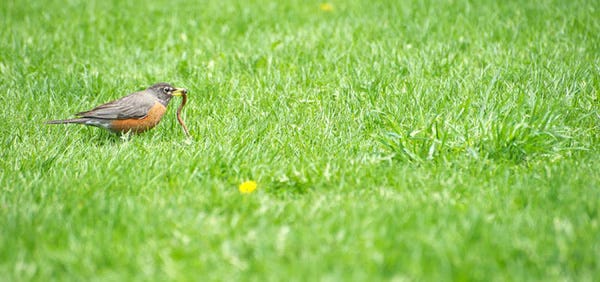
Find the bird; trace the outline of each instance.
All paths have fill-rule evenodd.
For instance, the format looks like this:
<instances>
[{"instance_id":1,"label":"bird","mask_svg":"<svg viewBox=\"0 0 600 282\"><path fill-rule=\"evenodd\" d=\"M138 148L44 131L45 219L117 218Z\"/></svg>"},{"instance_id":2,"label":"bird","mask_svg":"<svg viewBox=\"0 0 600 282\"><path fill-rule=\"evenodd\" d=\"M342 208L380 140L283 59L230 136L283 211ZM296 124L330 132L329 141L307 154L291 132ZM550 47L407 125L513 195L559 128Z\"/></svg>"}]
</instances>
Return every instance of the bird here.
<instances>
[{"instance_id":1,"label":"bird","mask_svg":"<svg viewBox=\"0 0 600 282\"><path fill-rule=\"evenodd\" d=\"M127 134L131 133L136 134L142 133L155 127L160 121L165 113L170 100L175 96L181 96L187 93L186 88L177 88L167 83L161 82L153 85L142 91L132 93L119 99L100 105L90 110L77 113L75 118L59 120L52 120L45 122L48 124L81 124L89 126L93 126L106 129L117 134Z\"/></svg>"}]
</instances>

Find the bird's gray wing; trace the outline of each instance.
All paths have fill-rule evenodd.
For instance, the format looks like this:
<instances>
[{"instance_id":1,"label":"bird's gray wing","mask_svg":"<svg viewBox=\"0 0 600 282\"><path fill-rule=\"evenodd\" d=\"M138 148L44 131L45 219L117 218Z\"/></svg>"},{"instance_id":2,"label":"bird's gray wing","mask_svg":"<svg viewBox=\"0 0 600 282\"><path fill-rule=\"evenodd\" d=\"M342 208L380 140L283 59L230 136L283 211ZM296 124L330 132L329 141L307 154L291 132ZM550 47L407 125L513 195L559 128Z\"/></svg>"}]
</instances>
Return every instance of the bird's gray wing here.
<instances>
[{"instance_id":1,"label":"bird's gray wing","mask_svg":"<svg viewBox=\"0 0 600 282\"><path fill-rule=\"evenodd\" d=\"M155 105L156 101L152 96L142 91L143 92L137 92L124 97L99 106L91 110L76 114L76 116L81 117L105 119L121 119L140 118L145 117L151 108Z\"/></svg>"}]
</instances>

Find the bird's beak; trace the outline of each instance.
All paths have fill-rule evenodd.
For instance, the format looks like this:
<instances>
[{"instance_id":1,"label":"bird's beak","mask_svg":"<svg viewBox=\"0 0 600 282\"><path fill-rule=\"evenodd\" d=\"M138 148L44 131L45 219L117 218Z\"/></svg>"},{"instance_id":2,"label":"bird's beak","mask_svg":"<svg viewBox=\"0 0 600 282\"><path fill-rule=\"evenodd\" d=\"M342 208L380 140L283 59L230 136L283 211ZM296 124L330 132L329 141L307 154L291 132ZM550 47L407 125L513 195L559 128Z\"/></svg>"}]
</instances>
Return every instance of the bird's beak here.
<instances>
[{"instance_id":1,"label":"bird's beak","mask_svg":"<svg viewBox=\"0 0 600 282\"><path fill-rule=\"evenodd\" d=\"M184 88L175 88L175 89L172 93L173 96L181 96L187 94L187 90Z\"/></svg>"}]
</instances>

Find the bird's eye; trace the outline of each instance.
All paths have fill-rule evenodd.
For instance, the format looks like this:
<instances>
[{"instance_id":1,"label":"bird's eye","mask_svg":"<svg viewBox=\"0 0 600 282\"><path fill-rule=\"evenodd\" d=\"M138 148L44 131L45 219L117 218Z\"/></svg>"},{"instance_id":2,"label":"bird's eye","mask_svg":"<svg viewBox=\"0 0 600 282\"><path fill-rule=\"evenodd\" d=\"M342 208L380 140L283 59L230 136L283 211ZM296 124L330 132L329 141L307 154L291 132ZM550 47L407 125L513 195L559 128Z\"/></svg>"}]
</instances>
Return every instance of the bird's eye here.
<instances>
[{"instance_id":1,"label":"bird's eye","mask_svg":"<svg viewBox=\"0 0 600 282\"><path fill-rule=\"evenodd\" d=\"M170 87L167 87L163 88L163 91L166 93L172 92L173 90L174 89Z\"/></svg>"}]
</instances>

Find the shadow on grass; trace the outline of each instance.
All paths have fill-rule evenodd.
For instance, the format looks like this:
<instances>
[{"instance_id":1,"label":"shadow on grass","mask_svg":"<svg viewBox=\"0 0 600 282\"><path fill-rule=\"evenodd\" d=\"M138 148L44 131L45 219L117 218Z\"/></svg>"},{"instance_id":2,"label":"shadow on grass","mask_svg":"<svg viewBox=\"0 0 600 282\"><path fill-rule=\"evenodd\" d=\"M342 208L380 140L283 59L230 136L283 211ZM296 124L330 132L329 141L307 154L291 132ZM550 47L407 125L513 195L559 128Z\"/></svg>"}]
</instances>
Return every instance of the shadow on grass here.
<instances>
[{"instance_id":1,"label":"shadow on grass","mask_svg":"<svg viewBox=\"0 0 600 282\"><path fill-rule=\"evenodd\" d=\"M99 145L101 146L118 144L131 139L134 136L130 135L123 135L115 134L103 129L82 125L47 125L50 131L51 131L55 134L60 134L64 135L60 139L65 141L66 143L71 144L76 141L80 140L85 143Z\"/></svg>"}]
</instances>

